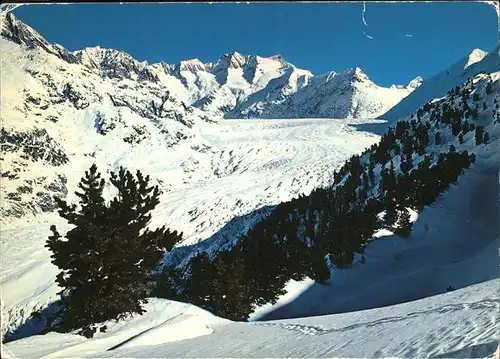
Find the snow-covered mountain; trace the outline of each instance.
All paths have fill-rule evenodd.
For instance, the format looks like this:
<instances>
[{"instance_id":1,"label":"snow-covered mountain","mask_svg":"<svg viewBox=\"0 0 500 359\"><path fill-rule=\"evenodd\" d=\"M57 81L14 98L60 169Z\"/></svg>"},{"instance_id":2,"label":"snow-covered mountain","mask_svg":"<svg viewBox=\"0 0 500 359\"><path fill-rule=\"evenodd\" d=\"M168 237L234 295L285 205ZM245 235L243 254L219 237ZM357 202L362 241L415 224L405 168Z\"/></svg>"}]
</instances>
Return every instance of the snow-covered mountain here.
<instances>
[{"instance_id":1,"label":"snow-covered mountain","mask_svg":"<svg viewBox=\"0 0 500 359\"><path fill-rule=\"evenodd\" d=\"M394 86L387 88L377 86L359 67L342 73L331 72L320 76L314 76L311 72L297 68L278 55L267 58L233 52L225 55L214 64L203 64L198 60L190 60L190 64L196 64L196 66L186 66L186 64L170 67L169 75L175 76L185 85L190 95L188 100L195 106L210 113L234 119L246 118L373 118L387 111L421 84L422 78L417 78L407 86Z\"/></svg>"},{"instance_id":2,"label":"snow-covered mountain","mask_svg":"<svg viewBox=\"0 0 500 359\"><path fill-rule=\"evenodd\" d=\"M96 50L94 60L84 53L71 54L58 45L49 44L34 30L7 14L2 22L1 38L2 59L1 78L2 106L1 111L3 127L1 131L2 155L2 220L8 222L10 218L43 212L51 212L54 207L53 195L66 195L68 186L72 185L71 170L103 158L120 158L120 153L134 153L147 159L146 153L155 153L156 158L166 158L165 151L185 141L196 138L203 127L220 131L216 122L203 112L181 101L165 89L164 85L151 80L144 66L122 53ZM117 163L105 161L111 170ZM150 162L156 159L149 156Z\"/></svg>"},{"instance_id":3,"label":"snow-covered mountain","mask_svg":"<svg viewBox=\"0 0 500 359\"><path fill-rule=\"evenodd\" d=\"M339 73L332 72L315 77L310 71L297 68L278 54L267 58L254 55L245 55L235 52L225 54L214 63L204 63L197 59L186 60L174 65L163 63L149 64L145 61L139 62L123 51L93 47L71 53L59 45L50 43L39 34L9 13L3 26L3 37L31 48L38 47L63 59L68 62L83 65L92 72L103 78L134 81L142 84L155 84L166 89L180 100L213 115L231 118L298 118L302 117L329 118L373 118L385 112L405 97L421 84L421 79L413 81L408 86L394 86L387 88L377 86L358 68Z\"/></svg>"},{"instance_id":4,"label":"snow-covered mountain","mask_svg":"<svg viewBox=\"0 0 500 359\"><path fill-rule=\"evenodd\" d=\"M396 121L406 115L410 112L415 110L431 99L443 97L449 90L464 83L468 78L473 77L479 73L491 73L500 70L500 60L498 55L500 47L489 53L479 49L475 49L468 55L449 68L443 71L420 85L408 96L404 98L380 117L392 121Z\"/></svg>"},{"instance_id":5,"label":"snow-covered mountain","mask_svg":"<svg viewBox=\"0 0 500 359\"><path fill-rule=\"evenodd\" d=\"M236 113L235 117L286 118L373 118L385 112L415 90L422 82L421 78L413 79L408 86L394 86L387 88L378 86L358 67L342 73L330 72L320 76L310 78L307 86L302 87L280 101L262 102L246 106L244 110Z\"/></svg>"}]
</instances>

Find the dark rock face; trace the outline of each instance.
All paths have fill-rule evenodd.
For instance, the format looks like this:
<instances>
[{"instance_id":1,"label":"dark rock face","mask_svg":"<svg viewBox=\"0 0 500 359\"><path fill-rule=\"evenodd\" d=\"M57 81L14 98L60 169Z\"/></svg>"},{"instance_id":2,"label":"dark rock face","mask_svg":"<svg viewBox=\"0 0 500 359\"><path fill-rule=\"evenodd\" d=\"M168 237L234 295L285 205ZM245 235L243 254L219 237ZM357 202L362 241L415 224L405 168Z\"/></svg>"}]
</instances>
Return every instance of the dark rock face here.
<instances>
[{"instance_id":1,"label":"dark rock face","mask_svg":"<svg viewBox=\"0 0 500 359\"><path fill-rule=\"evenodd\" d=\"M65 100L69 100L73 105L75 108L79 109L83 109L89 106L89 102L86 101L80 93L73 89L72 85L70 83L66 83L63 88L62 94L62 98Z\"/></svg>"},{"instance_id":2,"label":"dark rock face","mask_svg":"<svg viewBox=\"0 0 500 359\"><path fill-rule=\"evenodd\" d=\"M104 136L109 132L116 128L116 126L115 122L113 122L106 118L104 114L100 112L98 112L95 119L94 120L94 127L98 133Z\"/></svg>"},{"instance_id":3,"label":"dark rock face","mask_svg":"<svg viewBox=\"0 0 500 359\"><path fill-rule=\"evenodd\" d=\"M159 83L160 81L157 75L149 69L147 67L145 68L139 72L137 79L140 82L148 82Z\"/></svg>"},{"instance_id":4,"label":"dark rock face","mask_svg":"<svg viewBox=\"0 0 500 359\"><path fill-rule=\"evenodd\" d=\"M75 56L78 60L81 63L91 70L97 71L102 78L108 78L118 80L126 79L136 81L140 83L148 82L153 83L159 83L160 81L158 77L152 69L145 63L141 63L136 60L130 55L124 52L112 49L107 49L96 47L75 52Z\"/></svg>"},{"instance_id":5,"label":"dark rock face","mask_svg":"<svg viewBox=\"0 0 500 359\"><path fill-rule=\"evenodd\" d=\"M34 180L26 180L13 192L5 193L5 199L8 204L7 206L2 206L1 213L2 217L7 217L11 216L16 218L20 218L27 214L36 214L39 210L43 212L51 212L57 209L55 198L65 198L68 193L66 177L62 174L58 174L54 180L46 185L47 177L39 177ZM37 189L37 193L33 193L35 188Z\"/></svg>"},{"instance_id":6,"label":"dark rock face","mask_svg":"<svg viewBox=\"0 0 500 359\"><path fill-rule=\"evenodd\" d=\"M33 130L24 132L7 132L3 127L0 131L0 143L2 143L2 152L21 152L21 158L33 161L34 162L43 161L53 166L59 166L68 162L69 160L61 146L51 137L44 128L37 128Z\"/></svg>"},{"instance_id":7,"label":"dark rock face","mask_svg":"<svg viewBox=\"0 0 500 359\"><path fill-rule=\"evenodd\" d=\"M0 131L0 143L2 143L2 152L21 152L20 157L34 162L43 161L53 166L59 166L68 162L69 160L61 146L51 137L49 135L45 129L38 128L30 131L22 132L7 132L3 127Z\"/></svg>"}]
</instances>

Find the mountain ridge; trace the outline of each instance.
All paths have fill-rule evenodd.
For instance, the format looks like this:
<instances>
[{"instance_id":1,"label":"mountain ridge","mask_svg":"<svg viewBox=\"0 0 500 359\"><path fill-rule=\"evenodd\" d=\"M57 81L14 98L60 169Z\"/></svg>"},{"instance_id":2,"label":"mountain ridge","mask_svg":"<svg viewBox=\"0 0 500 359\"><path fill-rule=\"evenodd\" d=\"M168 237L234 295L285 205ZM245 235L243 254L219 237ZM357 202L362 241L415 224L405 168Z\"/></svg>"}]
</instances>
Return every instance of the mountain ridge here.
<instances>
[{"instance_id":1,"label":"mountain ridge","mask_svg":"<svg viewBox=\"0 0 500 359\"><path fill-rule=\"evenodd\" d=\"M234 51L226 53L214 62L205 63L196 58L183 60L176 64L169 64L165 62L153 63L137 60L125 51L94 46L71 52L60 45L51 43L36 31L10 13L1 16L6 20L2 22L2 36L6 39L31 48L39 47L69 63L84 65L92 71L98 72L100 76L120 80L161 83L175 96L184 102L199 108L212 115L229 118L271 118L302 117L306 115L312 117L377 117L404 98L423 82L415 80L406 86L402 85L387 88L378 86L358 66L342 72L329 72L315 76L310 71L298 68L278 54L268 57L245 54ZM321 92L323 98L316 100L303 98L315 96L316 90ZM382 89L384 96L377 96L372 93L371 88ZM286 107L300 106L311 107L298 111ZM343 96L342 89L352 92L352 97ZM344 77L353 77L353 82L346 85ZM368 105L363 106L364 100Z\"/></svg>"}]
</instances>

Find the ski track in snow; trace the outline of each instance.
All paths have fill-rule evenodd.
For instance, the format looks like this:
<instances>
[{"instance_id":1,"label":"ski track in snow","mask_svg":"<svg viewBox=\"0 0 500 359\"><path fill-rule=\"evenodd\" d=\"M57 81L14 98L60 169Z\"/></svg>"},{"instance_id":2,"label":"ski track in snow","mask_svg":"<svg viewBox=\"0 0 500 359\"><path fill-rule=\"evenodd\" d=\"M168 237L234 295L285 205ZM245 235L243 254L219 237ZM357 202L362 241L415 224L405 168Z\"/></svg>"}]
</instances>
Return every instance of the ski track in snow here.
<instances>
[{"instance_id":1,"label":"ski track in snow","mask_svg":"<svg viewBox=\"0 0 500 359\"><path fill-rule=\"evenodd\" d=\"M322 335L334 332L344 332L362 327L364 328L368 328L387 323L401 322L415 317L419 317L425 315L436 314L442 314L465 310L500 310L500 300L485 300L472 303L466 303L451 305L446 305L442 307L430 310L424 311L411 312L405 315L401 316L388 317L371 322L363 322L352 325L346 327L326 329L322 327L302 325L300 324L266 323L253 322L252 325L268 327L278 327L286 330L297 331L306 335Z\"/></svg>"},{"instance_id":2,"label":"ski track in snow","mask_svg":"<svg viewBox=\"0 0 500 359\"><path fill-rule=\"evenodd\" d=\"M218 327L212 335L200 337L187 341L171 343L164 345L129 349L105 354L108 357L151 357L155 356L170 357L366 357L445 357L450 353L461 353L460 357L470 357L466 354L475 353L474 357L489 357L496 349L494 341L497 337L499 301L495 288L498 284L498 279L449 293L399 305L371 310L309 318L302 318L264 323L232 323Z\"/></svg>"}]
</instances>

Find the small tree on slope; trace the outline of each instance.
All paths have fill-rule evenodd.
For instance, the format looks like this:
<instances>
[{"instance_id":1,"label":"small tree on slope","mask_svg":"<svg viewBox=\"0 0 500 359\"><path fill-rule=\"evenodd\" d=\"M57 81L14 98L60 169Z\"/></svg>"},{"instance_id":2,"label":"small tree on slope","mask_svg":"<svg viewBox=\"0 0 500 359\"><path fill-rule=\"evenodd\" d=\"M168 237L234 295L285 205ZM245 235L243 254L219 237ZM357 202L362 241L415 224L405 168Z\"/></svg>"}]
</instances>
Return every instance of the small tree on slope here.
<instances>
[{"instance_id":1,"label":"small tree on slope","mask_svg":"<svg viewBox=\"0 0 500 359\"><path fill-rule=\"evenodd\" d=\"M476 145L480 145L482 142L483 144L484 128L483 126L476 126L475 131L475 141Z\"/></svg>"},{"instance_id":2,"label":"small tree on slope","mask_svg":"<svg viewBox=\"0 0 500 359\"><path fill-rule=\"evenodd\" d=\"M492 91L492 85L491 80L490 83L489 81L486 87L485 90L486 95L490 95Z\"/></svg>"},{"instance_id":3,"label":"small tree on slope","mask_svg":"<svg viewBox=\"0 0 500 359\"><path fill-rule=\"evenodd\" d=\"M63 332L82 327L81 333L93 334L92 324L112 319L120 319L128 314L145 312L141 305L146 302L154 272L164 253L164 249L170 250L181 237L177 232L171 232L163 227L151 232L146 228L151 218L150 213L158 203L159 187L149 187L149 176L144 178L138 170L136 180L130 172L120 168L119 174L111 173L111 183L118 189L118 194L109 205L105 203L102 193L105 183L94 164L85 174L78 186L82 192L75 192L80 199L78 211L76 203L70 206L64 201L57 199L59 214L75 227L67 232L64 241L53 224L50 229L54 233L49 238L46 245L52 252L52 262L62 270L58 275L56 281L64 290L60 293L64 309L59 327Z\"/></svg>"},{"instance_id":4,"label":"small tree on slope","mask_svg":"<svg viewBox=\"0 0 500 359\"><path fill-rule=\"evenodd\" d=\"M409 211L404 207L400 206L400 208L398 208L398 226L395 230L395 234L396 233L402 236L407 236L411 233L412 227L411 219Z\"/></svg>"}]
</instances>

